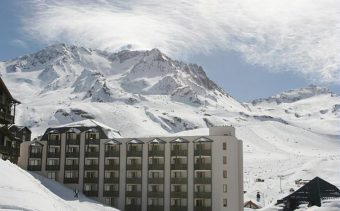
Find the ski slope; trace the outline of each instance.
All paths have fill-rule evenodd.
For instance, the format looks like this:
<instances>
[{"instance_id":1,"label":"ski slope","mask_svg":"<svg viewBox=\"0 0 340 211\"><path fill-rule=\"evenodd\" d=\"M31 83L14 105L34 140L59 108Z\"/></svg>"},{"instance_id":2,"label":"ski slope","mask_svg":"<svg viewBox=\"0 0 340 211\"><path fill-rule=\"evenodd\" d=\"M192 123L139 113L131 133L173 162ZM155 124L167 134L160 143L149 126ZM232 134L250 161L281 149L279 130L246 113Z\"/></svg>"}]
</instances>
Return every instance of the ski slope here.
<instances>
[{"instance_id":1,"label":"ski slope","mask_svg":"<svg viewBox=\"0 0 340 211\"><path fill-rule=\"evenodd\" d=\"M13 211L117 211L117 209L105 206L88 198L81 194L80 193L78 199L74 198L73 190L70 189L64 186L59 183L21 169L8 161L4 161L0 159L0 210Z\"/></svg>"}]
</instances>

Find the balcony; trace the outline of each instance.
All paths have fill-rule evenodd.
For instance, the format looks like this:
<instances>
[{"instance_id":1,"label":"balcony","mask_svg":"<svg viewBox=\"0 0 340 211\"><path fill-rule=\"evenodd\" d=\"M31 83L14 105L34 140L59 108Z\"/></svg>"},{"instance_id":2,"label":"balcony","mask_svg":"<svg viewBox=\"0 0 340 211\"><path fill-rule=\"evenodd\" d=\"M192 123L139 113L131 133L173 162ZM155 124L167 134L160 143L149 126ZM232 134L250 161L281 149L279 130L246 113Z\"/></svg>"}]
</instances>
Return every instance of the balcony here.
<instances>
[{"instance_id":1,"label":"balcony","mask_svg":"<svg viewBox=\"0 0 340 211\"><path fill-rule=\"evenodd\" d=\"M194 181L195 184L211 184L212 183L211 178L205 178L207 177L203 178L195 178Z\"/></svg>"},{"instance_id":2,"label":"balcony","mask_svg":"<svg viewBox=\"0 0 340 211\"><path fill-rule=\"evenodd\" d=\"M66 157L71 158L79 158L80 154L79 152L67 152L65 153Z\"/></svg>"},{"instance_id":3,"label":"balcony","mask_svg":"<svg viewBox=\"0 0 340 211\"><path fill-rule=\"evenodd\" d=\"M59 171L60 169L59 163L58 165L46 165L45 170L50 171Z\"/></svg>"},{"instance_id":4,"label":"balcony","mask_svg":"<svg viewBox=\"0 0 340 211\"><path fill-rule=\"evenodd\" d=\"M79 165L77 164L73 164L69 165L65 165L64 168L65 166L65 170L79 170Z\"/></svg>"},{"instance_id":5,"label":"balcony","mask_svg":"<svg viewBox=\"0 0 340 211\"><path fill-rule=\"evenodd\" d=\"M79 180L78 176L77 178L64 178L64 184L78 184Z\"/></svg>"},{"instance_id":6,"label":"balcony","mask_svg":"<svg viewBox=\"0 0 340 211\"><path fill-rule=\"evenodd\" d=\"M109 191L104 191L103 194L104 197L119 197L119 191L115 191L111 190Z\"/></svg>"},{"instance_id":7,"label":"balcony","mask_svg":"<svg viewBox=\"0 0 340 211\"><path fill-rule=\"evenodd\" d=\"M67 139L66 141L66 145L80 145L80 140L78 139Z\"/></svg>"},{"instance_id":8,"label":"balcony","mask_svg":"<svg viewBox=\"0 0 340 211\"><path fill-rule=\"evenodd\" d=\"M60 152L48 152L47 155L48 158L60 158Z\"/></svg>"},{"instance_id":9,"label":"balcony","mask_svg":"<svg viewBox=\"0 0 340 211\"><path fill-rule=\"evenodd\" d=\"M98 183L98 177L90 177L88 178L86 177L82 180L84 180L84 183Z\"/></svg>"},{"instance_id":10,"label":"balcony","mask_svg":"<svg viewBox=\"0 0 340 211\"><path fill-rule=\"evenodd\" d=\"M126 184L142 184L142 178L126 178Z\"/></svg>"},{"instance_id":11,"label":"balcony","mask_svg":"<svg viewBox=\"0 0 340 211\"><path fill-rule=\"evenodd\" d=\"M98 139L87 139L86 141L85 139L85 144L88 145L99 145L100 144L100 140Z\"/></svg>"},{"instance_id":12,"label":"balcony","mask_svg":"<svg viewBox=\"0 0 340 211\"><path fill-rule=\"evenodd\" d=\"M148 152L148 156L151 157L164 157L164 150L149 150Z\"/></svg>"},{"instance_id":13,"label":"balcony","mask_svg":"<svg viewBox=\"0 0 340 211\"><path fill-rule=\"evenodd\" d=\"M187 184L188 181L187 178L172 178L170 179L171 183L172 184Z\"/></svg>"},{"instance_id":14,"label":"balcony","mask_svg":"<svg viewBox=\"0 0 340 211\"><path fill-rule=\"evenodd\" d=\"M104 178L104 183L108 183L106 184L110 183L114 183L118 184L119 182L119 177L112 177L108 178Z\"/></svg>"},{"instance_id":15,"label":"balcony","mask_svg":"<svg viewBox=\"0 0 340 211\"><path fill-rule=\"evenodd\" d=\"M98 170L99 169L99 165L97 164L92 164L88 165L84 165L84 169L87 170Z\"/></svg>"},{"instance_id":16,"label":"balcony","mask_svg":"<svg viewBox=\"0 0 340 211\"><path fill-rule=\"evenodd\" d=\"M12 157L13 156L19 156L20 154L20 148L14 147L16 148L11 148Z\"/></svg>"},{"instance_id":17,"label":"balcony","mask_svg":"<svg viewBox=\"0 0 340 211\"><path fill-rule=\"evenodd\" d=\"M174 205L170 207L170 211L187 211L188 210L187 206L182 205L184 206L178 206Z\"/></svg>"},{"instance_id":18,"label":"balcony","mask_svg":"<svg viewBox=\"0 0 340 211\"><path fill-rule=\"evenodd\" d=\"M175 191L171 192L171 198L187 198L187 192L182 192L184 191L178 192Z\"/></svg>"},{"instance_id":19,"label":"balcony","mask_svg":"<svg viewBox=\"0 0 340 211\"><path fill-rule=\"evenodd\" d=\"M106 164L104 167L105 170L119 170L120 168L119 164Z\"/></svg>"},{"instance_id":20,"label":"balcony","mask_svg":"<svg viewBox=\"0 0 340 211\"><path fill-rule=\"evenodd\" d=\"M14 124L14 116L12 115L1 111L0 114L0 123L7 124Z\"/></svg>"},{"instance_id":21,"label":"balcony","mask_svg":"<svg viewBox=\"0 0 340 211\"><path fill-rule=\"evenodd\" d=\"M171 164L171 170L187 170L187 164Z\"/></svg>"},{"instance_id":22,"label":"balcony","mask_svg":"<svg viewBox=\"0 0 340 211\"><path fill-rule=\"evenodd\" d=\"M211 156L211 149L196 149L194 152L194 156Z\"/></svg>"},{"instance_id":23,"label":"balcony","mask_svg":"<svg viewBox=\"0 0 340 211\"><path fill-rule=\"evenodd\" d=\"M148 197L153 198L164 198L164 192L162 191L149 191L148 193Z\"/></svg>"},{"instance_id":24,"label":"balcony","mask_svg":"<svg viewBox=\"0 0 340 211\"><path fill-rule=\"evenodd\" d=\"M84 189L83 194L89 197L97 197L98 196L98 192L99 191L95 190L86 191Z\"/></svg>"},{"instance_id":25,"label":"balcony","mask_svg":"<svg viewBox=\"0 0 340 211\"><path fill-rule=\"evenodd\" d=\"M208 206L202 207L204 206L195 206L194 209L194 211L212 211L212 207Z\"/></svg>"},{"instance_id":26,"label":"balcony","mask_svg":"<svg viewBox=\"0 0 340 211\"><path fill-rule=\"evenodd\" d=\"M99 157L99 151L93 151L91 152L85 152L85 157L95 157L95 158Z\"/></svg>"},{"instance_id":27,"label":"balcony","mask_svg":"<svg viewBox=\"0 0 340 211\"><path fill-rule=\"evenodd\" d=\"M142 157L142 151L141 150L139 151L127 151L127 157Z\"/></svg>"},{"instance_id":28,"label":"balcony","mask_svg":"<svg viewBox=\"0 0 340 211\"><path fill-rule=\"evenodd\" d=\"M12 153L12 147L10 146L4 146L0 145L0 153L7 155L11 155Z\"/></svg>"},{"instance_id":29,"label":"balcony","mask_svg":"<svg viewBox=\"0 0 340 211\"><path fill-rule=\"evenodd\" d=\"M48 142L48 145L51 145L60 146L61 142L60 140L48 140L47 144Z\"/></svg>"},{"instance_id":30,"label":"balcony","mask_svg":"<svg viewBox=\"0 0 340 211\"><path fill-rule=\"evenodd\" d=\"M141 197L142 195L142 191L126 191L126 197Z\"/></svg>"},{"instance_id":31,"label":"balcony","mask_svg":"<svg viewBox=\"0 0 340 211\"><path fill-rule=\"evenodd\" d=\"M198 164L194 164L194 169L197 170L211 170L211 163L196 163Z\"/></svg>"},{"instance_id":32,"label":"balcony","mask_svg":"<svg viewBox=\"0 0 340 211\"><path fill-rule=\"evenodd\" d=\"M171 150L171 156L187 156L187 152L188 154L187 149L183 150Z\"/></svg>"},{"instance_id":33,"label":"balcony","mask_svg":"<svg viewBox=\"0 0 340 211\"><path fill-rule=\"evenodd\" d=\"M211 192L194 192L194 198L211 198L212 197Z\"/></svg>"},{"instance_id":34,"label":"balcony","mask_svg":"<svg viewBox=\"0 0 340 211\"><path fill-rule=\"evenodd\" d=\"M164 170L164 164L149 164L148 166L148 170Z\"/></svg>"},{"instance_id":35,"label":"balcony","mask_svg":"<svg viewBox=\"0 0 340 211\"><path fill-rule=\"evenodd\" d=\"M164 178L148 178L148 183L151 184L163 184L164 182Z\"/></svg>"},{"instance_id":36,"label":"balcony","mask_svg":"<svg viewBox=\"0 0 340 211\"><path fill-rule=\"evenodd\" d=\"M141 211L142 209L141 205L125 205L125 209L123 210L128 211Z\"/></svg>"},{"instance_id":37,"label":"balcony","mask_svg":"<svg viewBox=\"0 0 340 211\"><path fill-rule=\"evenodd\" d=\"M41 171L41 165L28 165L27 168L28 171Z\"/></svg>"},{"instance_id":38,"label":"balcony","mask_svg":"<svg viewBox=\"0 0 340 211\"><path fill-rule=\"evenodd\" d=\"M127 164L126 166L126 170L142 170L142 164Z\"/></svg>"},{"instance_id":39,"label":"balcony","mask_svg":"<svg viewBox=\"0 0 340 211\"><path fill-rule=\"evenodd\" d=\"M164 210L164 206L162 205L148 205L147 207L147 211L160 211Z\"/></svg>"},{"instance_id":40,"label":"balcony","mask_svg":"<svg viewBox=\"0 0 340 211\"><path fill-rule=\"evenodd\" d=\"M116 150L108 150L110 151L105 151L105 157L120 157L120 151Z\"/></svg>"},{"instance_id":41,"label":"balcony","mask_svg":"<svg viewBox=\"0 0 340 211\"><path fill-rule=\"evenodd\" d=\"M41 158L42 157L42 153L41 152L37 153L30 152L29 154L29 158Z\"/></svg>"}]
</instances>

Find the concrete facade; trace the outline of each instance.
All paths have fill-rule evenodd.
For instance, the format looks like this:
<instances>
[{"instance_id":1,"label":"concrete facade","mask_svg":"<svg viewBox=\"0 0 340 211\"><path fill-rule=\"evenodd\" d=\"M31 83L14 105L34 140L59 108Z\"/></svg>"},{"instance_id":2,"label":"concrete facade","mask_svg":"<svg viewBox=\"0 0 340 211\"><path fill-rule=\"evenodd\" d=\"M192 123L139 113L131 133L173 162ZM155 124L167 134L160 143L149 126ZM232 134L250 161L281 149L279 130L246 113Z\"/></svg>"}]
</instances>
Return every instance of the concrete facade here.
<instances>
[{"instance_id":1,"label":"concrete facade","mask_svg":"<svg viewBox=\"0 0 340 211\"><path fill-rule=\"evenodd\" d=\"M48 129L40 141L32 142L23 142L20 147L19 167L30 170L65 184L73 189L77 189L92 198L122 210L163 211L239 211L243 210L243 170L242 141L236 138L234 127L210 127L208 136L153 137L139 138L119 138L111 139L98 128L68 128L61 130Z\"/></svg>"}]
</instances>

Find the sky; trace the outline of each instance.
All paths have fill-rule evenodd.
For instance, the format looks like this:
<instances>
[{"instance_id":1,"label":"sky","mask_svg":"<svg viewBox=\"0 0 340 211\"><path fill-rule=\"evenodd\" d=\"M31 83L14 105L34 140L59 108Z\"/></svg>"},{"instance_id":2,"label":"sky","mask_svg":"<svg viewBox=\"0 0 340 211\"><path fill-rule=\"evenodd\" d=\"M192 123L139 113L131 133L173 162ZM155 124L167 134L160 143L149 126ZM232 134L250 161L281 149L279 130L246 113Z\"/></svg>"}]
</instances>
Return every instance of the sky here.
<instances>
[{"instance_id":1,"label":"sky","mask_svg":"<svg viewBox=\"0 0 340 211\"><path fill-rule=\"evenodd\" d=\"M114 52L128 47L136 50L158 48L170 57L203 66L208 76L235 98L241 101L247 101L258 98L270 96L286 90L303 87L312 84L328 87L335 93L340 93L340 21L340 7L337 0L228 0L195 0L166 1L138 0L115 1L101 0L37 0L23 1L1 0L0 5L0 60L5 61L40 49L55 43L66 43Z\"/></svg>"}]
</instances>

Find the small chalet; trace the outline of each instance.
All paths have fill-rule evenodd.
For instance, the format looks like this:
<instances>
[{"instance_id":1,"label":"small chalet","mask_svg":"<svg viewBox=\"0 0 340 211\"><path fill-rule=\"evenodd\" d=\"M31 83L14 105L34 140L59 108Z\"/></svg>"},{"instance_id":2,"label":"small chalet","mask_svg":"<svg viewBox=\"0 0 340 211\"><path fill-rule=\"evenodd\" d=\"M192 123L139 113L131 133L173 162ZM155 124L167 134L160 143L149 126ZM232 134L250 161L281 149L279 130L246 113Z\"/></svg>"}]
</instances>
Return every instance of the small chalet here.
<instances>
[{"instance_id":1,"label":"small chalet","mask_svg":"<svg viewBox=\"0 0 340 211\"><path fill-rule=\"evenodd\" d=\"M30 129L28 127L24 126L11 125L9 128L10 132L12 133L14 137L18 138L21 142L27 141L31 141L31 133L32 133Z\"/></svg>"},{"instance_id":2,"label":"small chalet","mask_svg":"<svg viewBox=\"0 0 340 211\"><path fill-rule=\"evenodd\" d=\"M310 181L296 191L280 200L277 201L277 205L279 204L283 204L284 206L283 211L294 210L298 208L300 204L308 204L308 206L321 206L321 201L327 199L329 199L340 198L340 191L337 187L318 177L316 177Z\"/></svg>"},{"instance_id":3,"label":"small chalet","mask_svg":"<svg viewBox=\"0 0 340 211\"><path fill-rule=\"evenodd\" d=\"M252 201L251 200L246 202L245 201L244 206L245 208L258 209L263 208L259 205L258 205Z\"/></svg>"}]
</instances>

